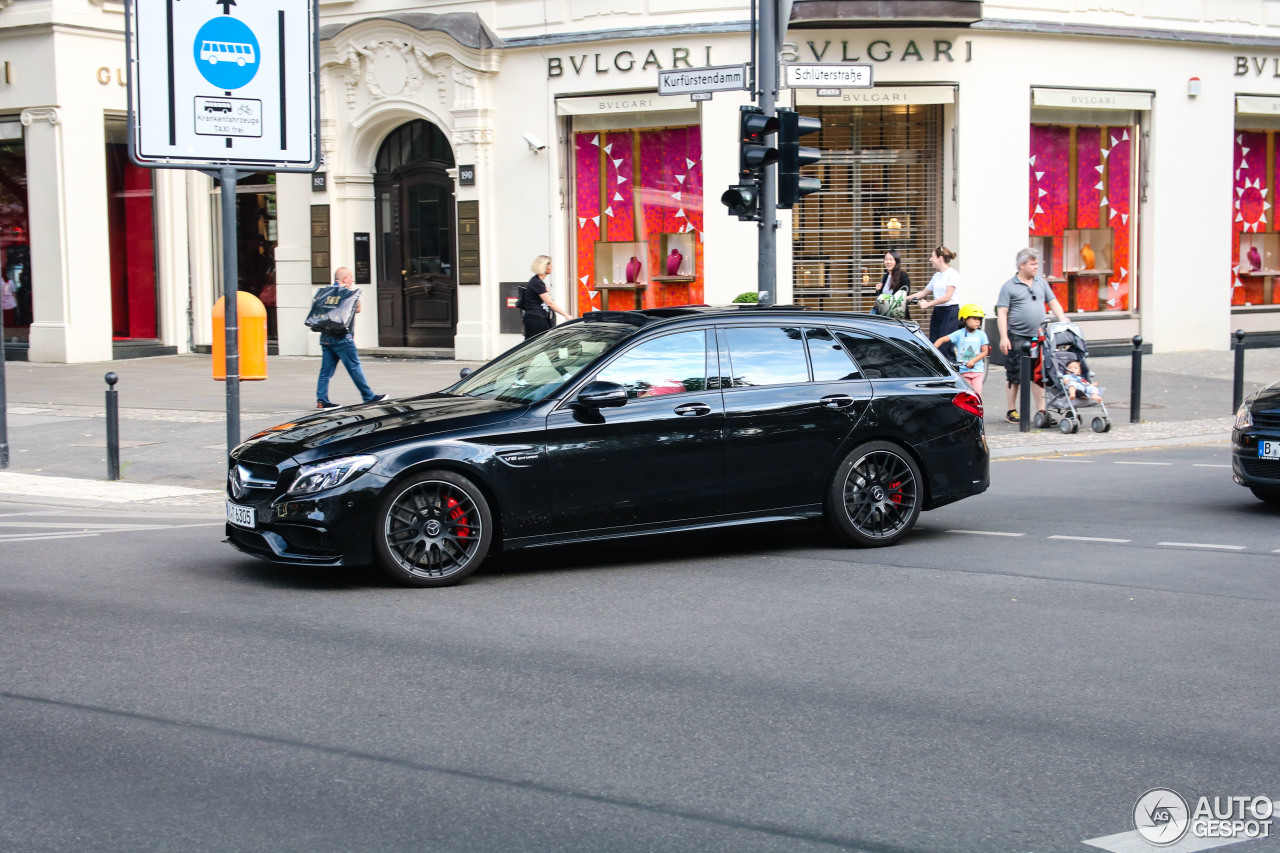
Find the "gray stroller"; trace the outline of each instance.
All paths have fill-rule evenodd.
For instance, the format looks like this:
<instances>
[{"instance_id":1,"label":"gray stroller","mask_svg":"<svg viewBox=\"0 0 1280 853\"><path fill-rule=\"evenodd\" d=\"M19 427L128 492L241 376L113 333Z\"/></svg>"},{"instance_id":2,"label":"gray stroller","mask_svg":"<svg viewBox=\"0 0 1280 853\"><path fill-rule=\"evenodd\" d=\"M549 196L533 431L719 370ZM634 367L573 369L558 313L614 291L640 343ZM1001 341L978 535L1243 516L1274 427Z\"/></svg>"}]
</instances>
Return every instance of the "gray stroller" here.
<instances>
[{"instance_id":1,"label":"gray stroller","mask_svg":"<svg viewBox=\"0 0 1280 853\"><path fill-rule=\"evenodd\" d=\"M1111 421L1104 402L1077 396L1073 399L1069 393L1064 380L1068 364L1074 360L1080 363L1082 378L1092 382L1095 375L1088 364L1088 348L1080 328L1073 322L1051 322L1045 324L1041 348L1041 370L1045 392L1045 412L1036 414L1033 423L1038 428L1048 427L1056 423L1064 434L1076 433L1082 420L1081 409L1096 408L1101 412L1091 420L1093 432L1103 433L1111 430Z\"/></svg>"}]
</instances>

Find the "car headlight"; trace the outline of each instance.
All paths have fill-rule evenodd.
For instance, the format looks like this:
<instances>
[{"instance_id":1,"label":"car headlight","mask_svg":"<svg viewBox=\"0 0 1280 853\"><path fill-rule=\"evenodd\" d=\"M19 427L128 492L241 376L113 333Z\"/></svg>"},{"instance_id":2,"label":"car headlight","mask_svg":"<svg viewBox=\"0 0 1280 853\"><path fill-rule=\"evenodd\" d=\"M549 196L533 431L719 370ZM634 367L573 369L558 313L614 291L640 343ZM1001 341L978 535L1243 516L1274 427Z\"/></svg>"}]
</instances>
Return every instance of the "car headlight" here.
<instances>
[{"instance_id":1,"label":"car headlight","mask_svg":"<svg viewBox=\"0 0 1280 853\"><path fill-rule=\"evenodd\" d=\"M314 493L340 485L369 469L378 461L377 457L370 455L360 455L334 459L302 466L287 492L290 495L302 495Z\"/></svg>"},{"instance_id":2,"label":"car headlight","mask_svg":"<svg viewBox=\"0 0 1280 853\"><path fill-rule=\"evenodd\" d=\"M1241 405L1236 415L1235 425L1235 429L1240 430L1246 429L1252 426L1253 422L1248 402Z\"/></svg>"}]
</instances>

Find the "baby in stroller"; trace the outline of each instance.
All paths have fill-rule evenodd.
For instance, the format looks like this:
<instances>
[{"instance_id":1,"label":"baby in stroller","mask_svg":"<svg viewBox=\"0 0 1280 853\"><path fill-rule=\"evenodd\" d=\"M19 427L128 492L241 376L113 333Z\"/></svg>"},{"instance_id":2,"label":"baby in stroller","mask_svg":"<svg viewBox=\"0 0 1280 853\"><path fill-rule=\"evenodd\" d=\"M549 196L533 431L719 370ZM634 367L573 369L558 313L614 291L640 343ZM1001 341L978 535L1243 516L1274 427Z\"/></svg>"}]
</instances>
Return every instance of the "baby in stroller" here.
<instances>
[{"instance_id":1,"label":"baby in stroller","mask_svg":"<svg viewBox=\"0 0 1280 853\"><path fill-rule=\"evenodd\" d=\"M1072 359L1067 361L1065 372L1062 376L1063 384L1070 399L1087 399L1096 402L1102 402L1101 392L1097 385L1085 379L1081 374L1081 365L1078 360Z\"/></svg>"},{"instance_id":2,"label":"baby in stroller","mask_svg":"<svg viewBox=\"0 0 1280 853\"><path fill-rule=\"evenodd\" d=\"M1035 422L1036 427L1047 427L1057 422L1061 431L1068 434L1077 432L1082 419L1078 409L1100 407L1100 415L1092 419L1091 428L1098 433L1110 431L1111 423L1102 395L1102 390L1093 381L1094 375L1088 364L1088 347L1078 326L1070 322L1051 322L1045 324L1042 351L1042 376L1046 392L1045 413L1036 415ZM1061 418L1060 422L1055 419L1055 415Z\"/></svg>"}]
</instances>

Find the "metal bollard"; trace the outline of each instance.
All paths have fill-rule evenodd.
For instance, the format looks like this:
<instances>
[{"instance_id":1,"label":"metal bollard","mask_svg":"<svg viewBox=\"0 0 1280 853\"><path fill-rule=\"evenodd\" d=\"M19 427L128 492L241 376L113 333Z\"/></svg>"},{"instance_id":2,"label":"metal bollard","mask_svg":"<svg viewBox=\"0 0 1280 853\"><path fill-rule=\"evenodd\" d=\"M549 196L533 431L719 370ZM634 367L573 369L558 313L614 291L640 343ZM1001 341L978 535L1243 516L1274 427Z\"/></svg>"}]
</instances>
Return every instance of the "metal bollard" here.
<instances>
[{"instance_id":1,"label":"metal bollard","mask_svg":"<svg viewBox=\"0 0 1280 853\"><path fill-rule=\"evenodd\" d=\"M1031 342L1024 341L1020 344L1021 354L1021 361L1019 374L1020 382L1019 422L1020 432L1031 432L1032 416L1031 409L1032 405L1031 386L1033 371L1033 361L1030 354L1032 347Z\"/></svg>"},{"instance_id":2,"label":"metal bollard","mask_svg":"<svg viewBox=\"0 0 1280 853\"><path fill-rule=\"evenodd\" d=\"M119 443L118 414L118 393L114 387L119 379L115 372L107 372L104 378L109 387L105 393L106 397L106 419L107 480L120 480Z\"/></svg>"},{"instance_id":3,"label":"metal bollard","mask_svg":"<svg viewBox=\"0 0 1280 853\"><path fill-rule=\"evenodd\" d=\"M1136 424L1140 422L1141 394L1142 338L1139 334L1132 337L1133 348L1131 370L1130 419L1130 423Z\"/></svg>"},{"instance_id":4,"label":"metal bollard","mask_svg":"<svg viewBox=\"0 0 1280 853\"><path fill-rule=\"evenodd\" d=\"M1244 376L1244 343L1245 331L1237 329L1234 333L1235 352L1233 394L1232 415L1238 410L1243 402Z\"/></svg>"}]
</instances>

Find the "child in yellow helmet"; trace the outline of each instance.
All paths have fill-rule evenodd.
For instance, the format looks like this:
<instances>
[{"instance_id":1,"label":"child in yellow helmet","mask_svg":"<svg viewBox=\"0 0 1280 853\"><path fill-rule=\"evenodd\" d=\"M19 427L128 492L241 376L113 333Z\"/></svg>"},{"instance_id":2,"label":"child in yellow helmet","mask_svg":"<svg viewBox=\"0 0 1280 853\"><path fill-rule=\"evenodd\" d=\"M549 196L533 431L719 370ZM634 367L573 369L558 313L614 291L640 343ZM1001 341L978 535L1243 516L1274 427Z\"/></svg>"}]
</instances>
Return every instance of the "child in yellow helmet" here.
<instances>
[{"instance_id":1,"label":"child in yellow helmet","mask_svg":"<svg viewBox=\"0 0 1280 853\"><path fill-rule=\"evenodd\" d=\"M982 388L986 370L986 361L991 349L988 337L981 327L985 316L983 309L975 304L966 304L959 309L959 319L963 325L960 330L939 338L934 343L935 347L940 349L944 343L950 342L954 348L959 369L962 376L971 386L978 397L982 398Z\"/></svg>"}]
</instances>

